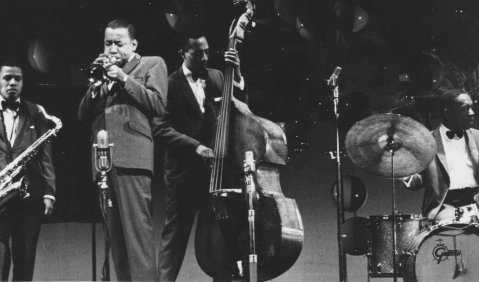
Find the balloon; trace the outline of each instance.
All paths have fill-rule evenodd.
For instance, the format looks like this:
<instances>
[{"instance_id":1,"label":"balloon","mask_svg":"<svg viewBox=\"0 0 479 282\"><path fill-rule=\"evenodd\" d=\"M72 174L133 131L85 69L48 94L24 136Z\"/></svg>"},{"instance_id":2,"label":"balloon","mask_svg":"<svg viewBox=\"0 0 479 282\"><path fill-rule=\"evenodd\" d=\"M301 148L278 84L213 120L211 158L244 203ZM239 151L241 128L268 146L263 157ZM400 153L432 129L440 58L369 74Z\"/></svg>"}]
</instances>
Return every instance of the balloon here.
<instances>
[{"instance_id":1,"label":"balloon","mask_svg":"<svg viewBox=\"0 0 479 282\"><path fill-rule=\"evenodd\" d=\"M427 52L421 52L410 57L405 67L409 77L417 88L424 91L436 90L442 83L444 79L444 65L442 62L435 54Z\"/></svg>"},{"instance_id":2,"label":"balloon","mask_svg":"<svg viewBox=\"0 0 479 282\"><path fill-rule=\"evenodd\" d=\"M351 31L356 32L362 29L367 23L369 18L368 14L362 7L358 6L357 5L354 9L353 29L353 30Z\"/></svg>"},{"instance_id":3,"label":"balloon","mask_svg":"<svg viewBox=\"0 0 479 282\"><path fill-rule=\"evenodd\" d=\"M199 2L183 0L175 0L174 2L170 2L168 6L168 10L165 14L166 19L169 25L176 31L187 34L189 36L195 37L203 35L204 31L208 29L209 25L208 17L207 12L206 1Z\"/></svg>"},{"instance_id":4,"label":"balloon","mask_svg":"<svg viewBox=\"0 0 479 282\"><path fill-rule=\"evenodd\" d=\"M345 252L351 255L364 255L369 251L369 247L371 242L371 235L370 231L368 227L368 219L363 217L352 217L345 221L342 225L342 229L341 236L343 244L343 248Z\"/></svg>"},{"instance_id":5,"label":"balloon","mask_svg":"<svg viewBox=\"0 0 479 282\"><path fill-rule=\"evenodd\" d=\"M179 18L178 14L172 13L165 13L165 16L168 23L173 29L177 31L181 31L180 27L179 26Z\"/></svg>"},{"instance_id":6,"label":"balloon","mask_svg":"<svg viewBox=\"0 0 479 282\"><path fill-rule=\"evenodd\" d=\"M291 0L275 0L274 5L275 11L278 16L284 21L292 27L296 27L296 17Z\"/></svg>"},{"instance_id":7,"label":"balloon","mask_svg":"<svg viewBox=\"0 0 479 282\"><path fill-rule=\"evenodd\" d=\"M335 12L341 29L345 31L349 31L356 32L360 30L367 24L369 17L368 13L360 6L353 6L352 7L350 3L344 4L337 1L334 6Z\"/></svg>"},{"instance_id":8,"label":"balloon","mask_svg":"<svg viewBox=\"0 0 479 282\"><path fill-rule=\"evenodd\" d=\"M345 211L352 212L356 211L363 206L367 199L367 190L363 182L358 178L354 176L343 176L343 193L344 203L343 207ZM333 186L331 191L334 204L337 200L337 185L335 182Z\"/></svg>"},{"instance_id":9,"label":"balloon","mask_svg":"<svg viewBox=\"0 0 479 282\"><path fill-rule=\"evenodd\" d=\"M53 63L52 61L53 57L52 53L52 49L45 39L37 39L30 43L27 56L28 56L28 60L33 69L43 73L47 73L51 71Z\"/></svg>"},{"instance_id":10,"label":"balloon","mask_svg":"<svg viewBox=\"0 0 479 282\"><path fill-rule=\"evenodd\" d=\"M299 17L296 17L296 27L302 38L308 41L313 42L315 41L315 37L313 33L306 29L303 23L300 22Z\"/></svg>"}]
</instances>

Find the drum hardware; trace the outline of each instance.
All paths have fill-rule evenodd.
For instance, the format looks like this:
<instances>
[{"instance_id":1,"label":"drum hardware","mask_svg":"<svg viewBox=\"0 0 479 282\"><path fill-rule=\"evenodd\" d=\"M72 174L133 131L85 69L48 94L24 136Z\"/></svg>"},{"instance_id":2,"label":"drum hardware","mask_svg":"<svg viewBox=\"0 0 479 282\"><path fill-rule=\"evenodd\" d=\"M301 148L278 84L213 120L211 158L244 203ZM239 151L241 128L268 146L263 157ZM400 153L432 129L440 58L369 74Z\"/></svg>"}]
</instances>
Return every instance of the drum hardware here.
<instances>
[{"instance_id":1,"label":"drum hardware","mask_svg":"<svg viewBox=\"0 0 479 282\"><path fill-rule=\"evenodd\" d=\"M437 224L443 225L455 223L463 223L467 224L479 221L478 216L479 211L476 203L454 208L446 208L442 210L437 214L436 219Z\"/></svg>"},{"instance_id":2,"label":"drum hardware","mask_svg":"<svg viewBox=\"0 0 479 282\"><path fill-rule=\"evenodd\" d=\"M397 233L396 219L397 213L396 209L395 178L406 177L424 170L433 159L437 150L436 142L428 129L418 122L412 119L395 114L378 114L366 118L356 123L347 133L345 143L346 150L351 161L358 166L373 174L391 179L392 209L392 241L393 279L397 282L397 267L396 263L397 249L397 241L396 237Z\"/></svg>"}]
</instances>

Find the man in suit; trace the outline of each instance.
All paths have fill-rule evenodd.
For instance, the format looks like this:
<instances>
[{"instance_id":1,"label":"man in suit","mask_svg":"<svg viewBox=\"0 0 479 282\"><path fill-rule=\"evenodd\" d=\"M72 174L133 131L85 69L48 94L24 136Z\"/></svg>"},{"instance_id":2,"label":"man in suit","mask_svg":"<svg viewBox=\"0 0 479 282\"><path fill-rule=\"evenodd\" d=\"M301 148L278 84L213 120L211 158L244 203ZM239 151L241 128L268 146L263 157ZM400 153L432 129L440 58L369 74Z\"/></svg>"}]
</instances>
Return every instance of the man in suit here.
<instances>
[{"instance_id":1,"label":"man in suit","mask_svg":"<svg viewBox=\"0 0 479 282\"><path fill-rule=\"evenodd\" d=\"M113 20L107 25L104 35L104 51L93 63L102 64L106 68L108 81L104 82L93 82L81 102L78 115L80 120L91 123L93 140L99 130L105 129L109 135L110 142L114 144L112 156L113 167L108 176L113 206L110 210L108 226L112 245L112 255L118 279L124 281L156 280L156 266L151 207L151 180L153 169L153 141L150 121L163 113L167 90L167 68L161 57L142 57L135 52L138 44L133 26L121 20Z\"/></svg>"},{"instance_id":2,"label":"man in suit","mask_svg":"<svg viewBox=\"0 0 479 282\"><path fill-rule=\"evenodd\" d=\"M27 185L26 189L30 195L25 198L18 196L12 198L10 194L3 199L11 198L7 201L3 200L0 206L0 273L2 282L8 280L11 262L13 258L13 280L32 281L36 251L36 247L40 229L42 215L51 215L55 199L55 174L52 162L51 149L51 144L45 144L26 167L25 177L22 185ZM2 122L0 126L0 169L4 169L6 165L14 160L48 130L53 126L42 107L20 98L23 84L23 74L21 66L17 63L12 61L7 61L0 64L0 118Z\"/></svg>"},{"instance_id":3,"label":"man in suit","mask_svg":"<svg viewBox=\"0 0 479 282\"><path fill-rule=\"evenodd\" d=\"M208 189L210 174L206 159L213 157L213 151L207 146L214 138L216 116L214 100L222 95L223 79L223 74L218 70L206 67L209 55L209 46L205 37L187 39L181 50L183 61L182 66L169 76L169 84L166 113L155 128L155 136L166 145L164 166L167 197L165 226L163 230L160 243L159 270L160 281L172 281L176 280L183 260L196 211L207 203ZM234 50L230 50L225 53L225 60L235 66L235 84L239 89L244 90L244 81L240 72L238 53ZM234 99L236 106L242 103Z\"/></svg>"},{"instance_id":4,"label":"man in suit","mask_svg":"<svg viewBox=\"0 0 479 282\"><path fill-rule=\"evenodd\" d=\"M437 155L424 171L405 180L406 187L410 189L417 189L425 187L422 211L430 220L441 221L450 221L456 219L456 208L475 203L474 197L479 191L479 150L479 131L471 127L474 121L473 101L468 93L463 90L446 90L441 97L441 104L442 124L431 132L437 143Z\"/></svg>"}]
</instances>

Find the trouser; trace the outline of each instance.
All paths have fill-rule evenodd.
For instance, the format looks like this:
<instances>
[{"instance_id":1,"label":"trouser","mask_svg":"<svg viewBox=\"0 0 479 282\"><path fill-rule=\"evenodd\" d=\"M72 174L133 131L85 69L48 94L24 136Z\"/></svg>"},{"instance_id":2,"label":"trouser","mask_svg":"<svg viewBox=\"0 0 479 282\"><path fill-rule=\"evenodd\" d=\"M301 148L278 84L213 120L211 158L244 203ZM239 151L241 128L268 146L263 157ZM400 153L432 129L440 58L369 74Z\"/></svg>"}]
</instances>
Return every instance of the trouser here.
<instances>
[{"instance_id":1,"label":"trouser","mask_svg":"<svg viewBox=\"0 0 479 282\"><path fill-rule=\"evenodd\" d=\"M112 189L110 189L113 206L109 208L108 219L108 224L111 243L111 248L113 261L117 275L118 281L152 281L157 279L156 272L156 264L154 240L152 217L151 190L151 175L148 171L135 169L113 168L109 174L109 182Z\"/></svg>"},{"instance_id":2,"label":"trouser","mask_svg":"<svg viewBox=\"0 0 479 282\"><path fill-rule=\"evenodd\" d=\"M200 165L192 164L189 170L171 172L175 179L165 176L166 192L166 206L165 225L163 229L160 242L159 263L159 275L160 281L175 281L180 270L185 254L194 219L198 210L208 203L207 198L207 186L209 178L207 167Z\"/></svg>"},{"instance_id":3,"label":"trouser","mask_svg":"<svg viewBox=\"0 0 479 282\"><path fill-rule=\"evenodd\" d=\"M26 209L23 204L21 198L16 198L7 203L6 208L0 213L0 273L2 281L8 281L11 262L13 261L13 275L12 280L17 281L31 281L33 277L37 243L41 224L41 211L34 212Z\"/></svg>"}]
</instances>

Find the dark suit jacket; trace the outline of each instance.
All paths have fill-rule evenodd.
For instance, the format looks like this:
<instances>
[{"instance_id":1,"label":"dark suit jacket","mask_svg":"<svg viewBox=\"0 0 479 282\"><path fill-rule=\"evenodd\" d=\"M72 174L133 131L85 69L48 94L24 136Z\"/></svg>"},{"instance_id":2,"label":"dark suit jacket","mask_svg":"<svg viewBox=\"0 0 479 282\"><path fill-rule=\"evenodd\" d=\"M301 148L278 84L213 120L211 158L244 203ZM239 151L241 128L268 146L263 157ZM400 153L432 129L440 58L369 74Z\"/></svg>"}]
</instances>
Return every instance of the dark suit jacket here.
<instances>
[{"instance_id":1,"label":"dark suit jacket","mask_svg":"<svg viewBox=\"0 0 479 282\"><path fill-rule=\"evenodd\" d=\"M418 189L425 186L425 188L422 211L423 215L428 216L429 219L433 220L439 212L449 189L450 181L443 143L440 134L439 128L437 128L432 132L437 144L437 153L435 158L421 174L415 175L411 181L411 189ZM466 130L468 146L472 161L475 168L475 178L479 181L479 130L473 129Z\"/></svg>"},{"instance_id":2,"label":"dark suit jacket","mask_svg":"<svg viewBox=\"0 0 479 282\"><path fill-rule=\"evenodd\" d=\"M12 161L32 144L52 126L52 122L44 117L38 105L31 103L22 99L18 114L18 120L17 135L15 142L11 148L11 157L9 151L10 146L6 137L4 124L0 124L0 169L4 168L8 162ZM35 157L31 160L27 166L26 174L30 182L29 189L30 197L25 199L26 207L34 211L41 211L43 204L42 198L45 195L55 196L55 174L53 166L51 151L51 143L47 143L41 148ZM4 119L1 114L0 119Z\"/></svg>"},{"instance_id":3,"label":"dark suit jacket","mask_svg":"<svg viewBox=\"0 0 479 282\"><path fill-rule=\"evenodd\" d=\"M170 189L181 189L186 186L201 186L206 185L209 173L208 168L200 157L195 152L196 147L201 144L212 147L211 143L214 139L217 111L214 99L216 97L221 97L223 84L223 74L218 70L207 68L207 75L205 79L205 113L202 113L198 103L185 76L181 67L169 76L169 85L166 112L161 118L156 120L154 131L154 135L159 141L165 145L165 161L164 165L166 186Z\"/></svg>"},{"instance_id":4,"label":"dark suit jacket","mask_svg":"<svg viewBox=\"0 0 479 282\"><path fill-rule=\"evenodd\" d=\"M91 123L92 131L92 141L96 143L96 135L99 130L104 129L109 133L110 142L114 143L112 160L114 166L124 168L144 169L153 172L153 141L150 123L152 118L163 114L167 91L167 69L162 57L142 57L136 54L133 60L129 61L122 69L129 76L124 86L116 82L109 92L106 83L101 86L100 93L92 100L91 95L91 87L87 92L80 105L78 115L80 120Z\"/></svg>"},{"instance_id":5,"label":"dark suit jacket","mask_svg":"<svg viewBox=\"0 0 479 282\"><path fill-rule=\"evenodd\" d=\"M214 98L221 97L222 93L223 79L223 75L219 70L207 68L207 76L205 79L205 100L204 105L206 113L202 113L199 105L181 67L170 75L168 80L169 86L167 100L166 114L160 120L159 126L156 126L154 134L160 141L168 146L166 151L178 150L179 154L191 156L199 144L204 144L208 146L213 136L217 110L215 105Z\"/></svg>"}]
</instances>

